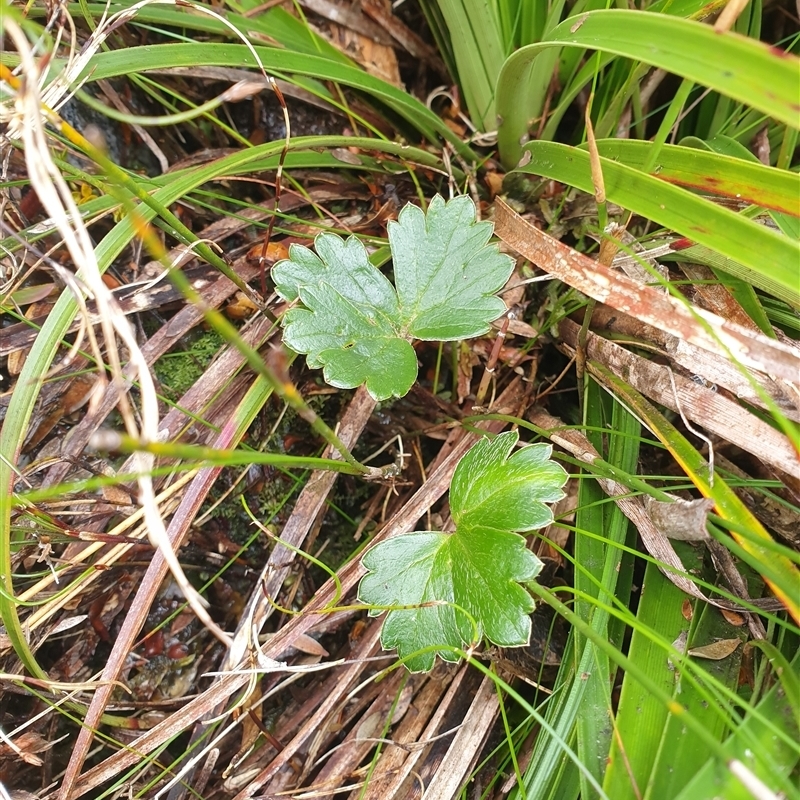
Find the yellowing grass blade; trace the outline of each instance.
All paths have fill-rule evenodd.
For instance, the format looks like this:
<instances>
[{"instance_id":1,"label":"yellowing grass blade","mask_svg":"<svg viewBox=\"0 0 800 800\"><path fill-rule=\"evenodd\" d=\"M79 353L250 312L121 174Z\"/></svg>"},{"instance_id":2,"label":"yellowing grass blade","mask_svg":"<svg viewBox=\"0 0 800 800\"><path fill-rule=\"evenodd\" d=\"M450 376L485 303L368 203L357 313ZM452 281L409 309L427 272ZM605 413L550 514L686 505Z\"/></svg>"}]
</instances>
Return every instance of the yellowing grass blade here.
<instances>
[{"instance_id":1,"label":"yellowing grass blade","mask_svg":"<svg viewBox=\"0 0 800 800\"><path fill-rule=\"evenodd\" d=\"M797 589L800 584L800 571L788 558L776 552L772 537L719 475L714 474L713 483L709 479L707 462L678 430L651 404L641 395L603 366L590 361L589 369L600 381L627 405L660 440L680 465L702 495L714 501L717 514L733 524L729 532L751 565L762 575L770 588L781 601L796 623L800 624L800 600ZM749 536L742 535L733 527L749 531Z\"/></svg>"}]
</instances>

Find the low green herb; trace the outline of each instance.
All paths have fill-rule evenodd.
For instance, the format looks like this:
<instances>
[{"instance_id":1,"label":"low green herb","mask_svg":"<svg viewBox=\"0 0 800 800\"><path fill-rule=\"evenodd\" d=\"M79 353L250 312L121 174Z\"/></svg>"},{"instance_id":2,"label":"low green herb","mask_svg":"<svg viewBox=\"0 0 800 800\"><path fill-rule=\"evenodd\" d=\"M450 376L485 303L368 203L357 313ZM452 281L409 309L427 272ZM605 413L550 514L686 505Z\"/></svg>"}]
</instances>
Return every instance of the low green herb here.
<instances>
[{"instance_id":1,"label":"low green herb","mask_svg":"<svg viewBox=\"0 0 800 800\"><path fill-rule=\"evenodd\" d=\"M284 314L284 342L293 350L307 355L310 368L322 368L326 382L340 388L354 388L363 384L377 401L407 394L416 379L418 366L412 340L453 341L483 335L506 308L497 294L512 273L513 261L488 242L493 230L490 222L476 222L475 205L468 196L459 196L446 203L438 194L425 212L409 203L388 227L396 287L370 262L365 246L354 236L345 240L332 233L320 233L315 240L316 254L304 246L291 245L289 259L278 262L271 272L278 293L285 299L302 303Z\"/></svg>"},{"instance_id":2,"label":"low green herb","mask_svg":"<svg viewBox=\"0 0 800 800\"><path fill-rule=\"evenodd\" d=\"M395 286L370 262L367 250L359 240L322 232L315 239L316 252L293 244L289 259L276 263L272 273L278 293L287 300L300 302L284 314L284 342L307 357L309 367L322 368L326 382L344 389L364 384L377 401L406 394L416 380L418 367L412 340L458 340L484 334L506 308L497 294L512 273L513 260L489 244L492 223L476 221L475 204L465 195L447 202L437 195L426 212L408 204L388 227ZM411 671L431 670L437 654L447 661L457 660L456 651L485 639L501 646L519 646L529 642L534 601L523 584L534 579L542 566L519 533L543 527L553 520L548 504L560 499L568 474L551 459L550 445L529 444L512 453L519 440L516 431L479 441L458 464L451 484L450 507L456 530L452 533L429 531L404 534L374 546L362 559L368 574L360 581L359 598L379 615L389 608L381 634L384 649L396 648Z\"/></svg>"},{"instance_id":3,"label":"low green herb","mask_svg":"<svg viewBox=\"0 0 800 800\"><path fill-rule=\"evenodd\" d=\"M412 532L381 542L366 553L361 562L369 572L360 582L359 601L380 607L403 606L388 612L380 635L383 649L396 648L410 671L431 670L436 653L448 662L456 660L453 649L476 644L483 636L496 645L508 647L528 644L534 600L521 583L533 580L541 570L542 562L528 549L520 533L542 528L554 520L549 504L561 499L568 474L550 458L552 446L544 444L525 445L512 454L519 437L516 431L508 431L491 440L485 438L474 445L457 466L451 483L450 506L456 532ZM384 613L376 608L371 615Z\"/></svg>"}]
</instances>

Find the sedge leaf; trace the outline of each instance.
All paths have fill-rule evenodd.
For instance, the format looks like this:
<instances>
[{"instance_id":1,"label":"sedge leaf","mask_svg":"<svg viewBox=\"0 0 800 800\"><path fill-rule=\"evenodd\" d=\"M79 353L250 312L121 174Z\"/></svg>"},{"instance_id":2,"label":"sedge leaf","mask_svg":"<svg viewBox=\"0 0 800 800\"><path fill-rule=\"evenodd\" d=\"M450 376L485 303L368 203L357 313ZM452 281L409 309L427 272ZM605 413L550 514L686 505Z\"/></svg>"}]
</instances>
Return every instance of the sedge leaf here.
<instances>
[{"instance_id":1,"label":"sedge leaf","mask_svg":"<svg viewBox=\"0 0 800 800\"><path fill-rule=\"evenodd\" d=\"M286 300L301 302L283 316L284 342L294 350L307 355L309 367L322 368L326 382L340 388L354 388L364 383L377 401L406 394L417 377L417 359L410 341L417 339L444 341L462 339L485 334L506 307L496 294L510 277L514 261L489 243L493 228L490 222L476 222L476 209L470 197L460 195L447 203L437 194L426 213L409 203L388 227L396 287L370 262L365 246L353 236L345 240L332 233L320 233L315 239L316 254L304 246L291 245L289 259L278 262L272 271L277 292Z\"/></svg>"},{"instance_id":2,"label":"sedge leaf","mask_svg":"<svg viewBox=\"0 0 800 800\"><path fill-rule=\"evenodd\" d=\"M390 606L380 635L383 649L396 648L411 672L431 670L436 655L449 662L458 659L452 649L471 646L484 637L494 644L507 647L525 645L530 640L533 599L521 583L535 579L542 565L519 533L543 527L554 519L547 504L561 499L568 474L550 459L552 448L545 444L527 445L512 453L519 437L515 431L479 441L457 465L451 485L450 504L456 527L455 533L417 532L397 536L370 549L361 562L367 571L359 586L359 601L378 607L370 614L377 616Z\"/></svg>"}]
</instances>

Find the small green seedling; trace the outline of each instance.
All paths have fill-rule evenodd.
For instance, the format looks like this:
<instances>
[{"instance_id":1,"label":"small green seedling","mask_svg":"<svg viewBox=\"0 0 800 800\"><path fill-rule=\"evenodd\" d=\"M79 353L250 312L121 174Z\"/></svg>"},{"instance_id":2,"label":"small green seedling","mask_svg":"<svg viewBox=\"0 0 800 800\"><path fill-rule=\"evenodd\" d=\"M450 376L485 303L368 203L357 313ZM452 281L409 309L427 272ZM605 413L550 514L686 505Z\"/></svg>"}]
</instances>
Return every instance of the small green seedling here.
<instances>
[{"instance_id":1,"label":"small green seedling","mask_svg":"<svg viewBox=\"0 0 800 800\"><path fill-rule=\"evenodd\" d=\"M416 532L400 535L374 546L361 560L368 573L360 582L359 601L373 606L403 606L388 612L380 635L383 649L396 648L410 671L430 671L436 654L448 661L457 660L452 649L474 645L484 637L498 646L511 647L529 643L534 600L521 583L535 579L543 564L526 546L525 538L518 534L547 526L554 518L548 504L563 498L562 488L568 477L562 467L550 459L551 445L531 443L513 452L518 440L518 432L510 431L476 443L455 468L450 491L450 509L456 532ZM377 616L384 612L375 609L370 615Z\"/></svg>"},{"instance_id":2,"label":"small green seedling","mask_svg":"<svg viewBox=\"0 0 800 800\"><path fill-rule=\"evenodd\" d=\"M365 246L354 236L345 240L332 233L320 233L315 239L316 254L304 246L291 245L289 259L278 262L271 272L278 294L285 299L302 303L286 312L283 319L284 341L293 350L307 355L308 366L322 369L326 382L340 388L354 388L363 384L376 401L406 395L416 379L418 367L412 340L452 341L481 336L506 309L502 299L495 295L512 275L513 260L488 243L494 226L488 222L476 222L476 209L470 197L458 196L447 203L437 194L426 212L409 203L388 227L396 287L370 262Z\"/></svg>"},{"instance_id":3,"label":"small green seedling","mask_svg":"<svg viewBox=\"0 0 800 800\"><path fill-rule=\"evenodd\" d=\"M475 205L465 195L446 202L436 195L426 213L409 204L388 227L395 287L371 262L361 241L321 232L315 239L316 254L306 247L292 245L289 259L277 263L271 272L278 292L286 300L300 302L284 314L284 343L306 356L310 368L321 368L328 384L352 389L363 384L376 401L405 395L416 380L418 367L412 340L452 341L483 335L506 308L497 293L510 277L514 262L489 243L492 223L476 221ZM551 446L536 443L516 449L518 433L509 432L478 442L457 465L450 489L450 509L457 529L452 533L427 531L399 535L368 550L362 561L369 573L360 581L359 598L379 615L389 608L380 636L384 649L396 648L411 671L431 670L437 654L447 661L457 660L456 652L485 638L499 646L520 646L529 642L534 601L523 584L534 579L542 566L519 533L542 528L554 519L548 504L561 499L568 474L551 459Z\"/></svg>"}]
</instances>

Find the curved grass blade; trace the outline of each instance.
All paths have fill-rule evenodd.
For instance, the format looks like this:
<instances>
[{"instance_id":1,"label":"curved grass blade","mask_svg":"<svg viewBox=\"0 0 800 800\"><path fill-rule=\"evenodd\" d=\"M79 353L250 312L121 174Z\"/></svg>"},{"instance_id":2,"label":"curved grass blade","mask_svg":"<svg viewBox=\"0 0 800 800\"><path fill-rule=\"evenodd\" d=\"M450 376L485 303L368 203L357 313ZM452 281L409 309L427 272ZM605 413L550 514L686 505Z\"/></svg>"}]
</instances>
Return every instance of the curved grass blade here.
<instances>
[{"instance_id":1,"label":"curved grass blade","mask_svg":"<svg viewBox=\"0 0 800 800\"><path fill-rule=\"evenodd\" d=\"M651 174L663 181L692 189L783 212L800 218L800 177L797 173L766 166L760 163L695 148L665 144L660 149ZM647 162L653 145L645 141L613 139L597 140L598 150L601 156L641 171Z\"/></svg>"},{"instance_id":2,"label":"curved grass blade","mask_svg":"<svg viewBox=\"0 0 800 800\"><path fill-rule=\"evenodd\" d=\"M280 7L270 9L264 13L246 17L232 12L229 6L225 12L225 20L238 30L242 35L257 43L266 37L291 51L324 57L337 62L347 64L353 63L347 56L297 18ZM167 28L221 35L228 38L232 31L212 16L192 12L190 7L182 7L177 3L173 5L150 4L140 7L129 24L146 23L163 26ZM98 20L109 10L104 4L87 3L84 7L90 18ZM32 9L31 18L36 14Z\"/></svg>"},{"instance_id":3,"label":"curved grass blade","mask_svg":"<svg viewBox=\"0 0 800 800\"><path fill-rule=\"evenodd\" d=\"M323 57L289 52L256 45L255 50L264 68L269 74L278 75L294 74L339 83L368 94L400 116L423 136L433 143L439 143L441 138L450 143L459 154L470 162L479 162L479 156L443 123L438 116L408 93L353 66L337 63ZM99 53L94 57L82 78L91 81L116 77L136 71L143 71L181 66L224 66L244 68L257 68L249 48L239 44L204 44L201 49L192 43L171 43L150 47L136 47ZM53 69L59 69L57 62Z\"/></svg>"},{"instance_id":4,"label":"curved grass blade","mask_svg":"<svg viewBox=\"0 0 800 800\"><path fill-rule=\"evenodd\" d=\"M748 268L748 279L756 286L793 305L798 303L796 266L800 257L800 246L786 237L749 219L685 189L608 158L600 157L608 200L656 222ZM552 178L590 193L594 192L588 151L557 143L539 141L528 144L526 149L532 154L531 162L515 171Z\"/></svg>"},{"instance_id":5,"label":"curved grass blade","mask_svg":"<svg viewBox=\"0 0 800 800\"><path fill-rule=\"evenodd\" d=\"M646 797L650 800L665 797L675 797L706 760L707 755L698 739L673 718L669 718L663 728L657 757L650 772ZM717 660L695 658L695 663L733 693L738 689L744 643L749 635L747 628L733 626L718 610L707 604L695 609L687 643L690 648L722 640L739 643L729 655ZM741 720L730 704L719 698L717 702L730 708L727 721L709 701L709 691L681 682L679 672L675 687L675 699L683 703L694 717L718 738L722 739L737 729ZM695 552L694 557L702 562L702 553ZM685 566L692 556L687 554L683 558ZM693 566L698 572L703 568L701 563ZM682 610L682 603L678 603L678 608Z\"/></svg>"},{"instance_id":6,"label":"curved grass blade","mask_svg":"<svg viewBox=\"0 0 800 800\"><path fill-rule=\"evenodd\" d=\"M438 5L448 28L464 97L473 123L483 130L491 130L495 124L494 92L496 77L499 73L506 55L499 18L494 3L476 3L460 0L438 0Z\"/></svg>"},{"instance_id":7,"label":"curved grass blade","mask_svg":"<svg viewBox=\"0 0 800 800\"><path fill-rule=\"evenodd\" d=\"M507 59L499 76L496 98L497 112L502 119L498 139L498 145L503 163L509 168L518 162L528 130L530 109L521 99L520 88L527 85L536 59L542 52L554 47L578 47L612 53L656 66L714 90L743 103L793 127L798 127L798 58L734 33L716 32L712 27L690 20L639 11L610 9L594 11L566 20L553 30L545 41L523 47Z\"/></svg>"},{"instance_id":8,"label":"curved grass blade","mask_svg":"<svg viewBox=\"0 0 800 800\"><path fill-rule=\"evenodd\" d=\"M681 702L675 702L671 695L629 656L622 653L616 644L610 642L599 634L567 605L561 602L554 593L532 582L530 588L532 593L549 605L561 616L619 666L627 674L631 675L668 710L669 714L677 718L702 741L707 753L716 757L716 767L724 762L724 751L722 746L686 708ZM522 794L522 797L575 797L575 794L535 794L531 793ZM597 613L610 613L612 609L603 603L598 603ZM696 684L698 679L692 674L697 669L687 670L687 679L691 678ZM671 652L677 656L676 652L665 643L664 656ZM599 797L609 797L603 791ZM661 640L655 635L653 640ZM632 625L639 624L631 620Z\"/></svg>"}]
</instances>

